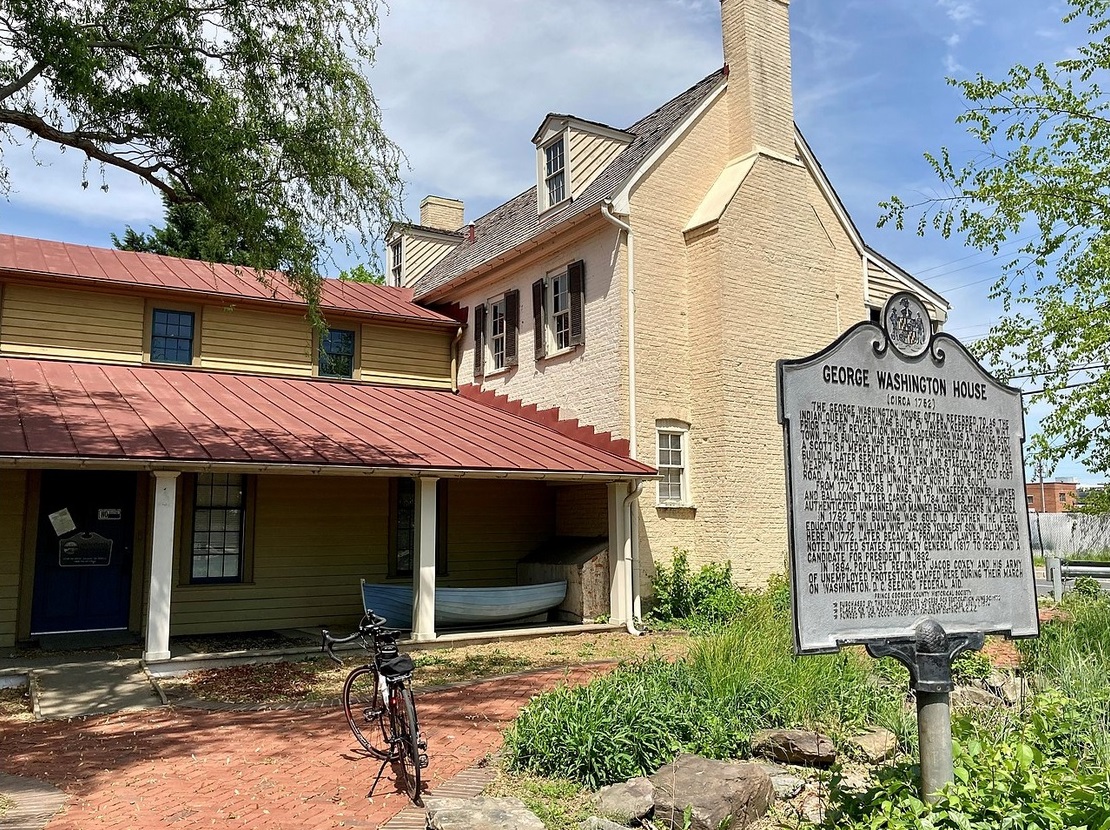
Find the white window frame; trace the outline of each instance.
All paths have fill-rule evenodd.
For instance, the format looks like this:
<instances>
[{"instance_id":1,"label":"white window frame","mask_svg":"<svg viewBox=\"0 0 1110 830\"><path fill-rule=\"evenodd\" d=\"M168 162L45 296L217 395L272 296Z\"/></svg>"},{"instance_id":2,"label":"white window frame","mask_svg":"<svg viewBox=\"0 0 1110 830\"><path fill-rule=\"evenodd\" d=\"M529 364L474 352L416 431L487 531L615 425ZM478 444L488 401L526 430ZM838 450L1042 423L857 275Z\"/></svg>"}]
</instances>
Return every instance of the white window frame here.
<instances>
[{"instance_id":1,"label":"white window frame","mask_svg":"<svg viewBox=\"0 0 1110 830\"><path fill-rule=\"evenodd\" d=\"M545 276L545 307L544 322L547 356L556 356L573 350L574 346L570 342L570 322L571 318L569 280L569 271L567 265ZM566 307L560 311L556 311L556 284L561 281L564 289L562 293ZM565 343L560 346L558 327L561 319L565 324Z\"/></svg>"},{"instance_id":2,"label":"white window frame","mask_svg":"<svg viewBox=\"0 0 1110 830\"><path fill-rule=\"evenodd\" d=\"M690 459L689 426L676 421L659 421L656 426L656 466L660 473L656 489L656 503L659 508L692 507L690 484ZM671 489L674 480L669 480L666 476L674 477L677 473L679 494L677 500L670 491L664 497L664 487ZM671 453L676 451L679 456L677 465ZM678 438L678 447L674 446L674 438ZM666 449L668 456L664 459L663 450ZM665 435L667 447L663 448Z\"/></svg>"},{"instance_id":3,"label":"white window frame","mask_svg":"<svg viewBox=\"0 0 1110 830\"><path fill-rule=\"evenodd\" d=\"M540 147L540 169L544 209L548 209L563 203L569 198L570 181L569 172L568 134L564 130ZM561 146L562 166L554 171L549 168L549 150L557 144ZM552 184L557 178L561 179L562 196L558 199L554 199L552 195Z\"/></svg>"},{"instance_id":4,"label":"white window frame","mask_svg":"<svg viewBox=\"0 0 1110 830\"><path fill-rule=\"evenodd\" d=\"M507 297L503 294L487 301L487 330L485 339L486 361L489 369L484 373L488 376L507 371L510 367L507 362L506 346L507 342ZM498 308L500 312L501 332L497 334ZM498 339L501 345L498 350Z\"/></svg>"},{"instance_id":5,"label":"white window frame","mask_svg":"<svg viewBox=\"0 0 1110 830\"><path fill-rule=\"evenodd\" d=\"M390 254L390 273L393 287L400 287L403 274L403 238L399 237L391 242L389 246Z\"/></svg>"}]
</instances>

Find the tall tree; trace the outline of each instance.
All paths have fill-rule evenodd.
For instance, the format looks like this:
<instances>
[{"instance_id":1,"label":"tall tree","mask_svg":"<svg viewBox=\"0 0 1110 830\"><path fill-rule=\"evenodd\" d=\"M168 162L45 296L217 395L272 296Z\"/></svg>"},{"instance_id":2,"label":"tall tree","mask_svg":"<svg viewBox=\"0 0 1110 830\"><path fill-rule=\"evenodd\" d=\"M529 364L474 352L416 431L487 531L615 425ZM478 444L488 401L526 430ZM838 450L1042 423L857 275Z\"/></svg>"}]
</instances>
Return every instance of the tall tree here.
<instances>
[{"instance_id":1,"label":"tall tree","mask_svg":"<svg viewBox=\"0 0 1110 830\"><path fill-rule=\"evenodd\" d=\"M138 177L162 194L169 206L200 204L217 227L231 229L248 265L263 269L276 264L316 311L321 258L330 243L355 237L367 249L399 213L401 153L381 129L379 109L367 78L378 43L378 0L286 0L280 3L241 0L0 0L0 190L7 191L9 181L2 157L4 143L31 137L85 154L85 188L90 164L119 168Z\"/></svg>"},{"instance_id":2,"label":"tall tree","mask_svg":"<svg viewBox=\"0 0 1110 830\"><path fill-rule=\"evenodd\" d=\"M173 203L165 200L165 226L151 228L149 233L140 232L128 226L122 236L111 235L113 243L118 249L236 265L275 269L280 264L273 259L264 257L272 246L266 246L252 254L247 241L233 229L215 222L204 205L199 203Z\"/></svg>"},{"instance_id":3,"label":"tall tree","mask_svg":"<svg viewBox=\"0 0 1110 830\"><path fill-rule=\"evenodd\" d=\"M1071 8L1064 20L1068 25L1086 25L1088 41L1074 56L1051 65L1014 66L1001 81L979 77L949 83L960 89L970 107L957 119L982 146L980 154L958 166L946 148L925 156L942 184L942 195L909 203L896 196L882 205L886 212L879 223L892 222L901 229L909 216L915 216L918 234L932 229L946 237L961 236L968 245L997 254L1005 241L1024 240L991 288L991 297L1001 300L1003 315L975 348L1004 378L1023 377L1032 388L1026 396L1026 404L1046 403L1051 409L1031 443L1034 458L1051 466L1068 457L1080 459L1093 471L1110 472L1110 136L1110 102L1103 91L1110 68L1110 0L1069 0Z\"/></svg>"}]
</instances>

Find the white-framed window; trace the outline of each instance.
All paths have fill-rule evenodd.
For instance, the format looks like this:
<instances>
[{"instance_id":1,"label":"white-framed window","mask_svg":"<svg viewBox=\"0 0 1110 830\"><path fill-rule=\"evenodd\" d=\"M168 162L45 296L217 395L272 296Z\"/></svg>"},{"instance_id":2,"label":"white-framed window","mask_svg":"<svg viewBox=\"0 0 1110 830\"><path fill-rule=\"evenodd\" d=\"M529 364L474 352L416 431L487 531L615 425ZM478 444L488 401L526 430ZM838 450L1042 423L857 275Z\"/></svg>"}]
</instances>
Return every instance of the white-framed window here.
<instances>
[{"instance_id":1,"label":"white-framed window","mask_svg":"<svg viewBox=\"0 0 1110 830\"><path fill-rule=\"evenodd\" d=\"M687 425L674 421L659 421L657 425L657 467L659 474L657 485L657 505L667 507L683 507L691 505L689 483L689 429Z\"/></svg>"},{"instance_id":2,"label":"white-framed window","mask_svg":"<svg viewBox=\"0 0 1110 830\"><path fill-rule=\"evenodd\" d=\"M548 278L550 309L550 329L551 344L556 352L571 347L570 334L570 298L568 274L565 270Z\"/></svg>"},{"instance_id":3,"label":"white-framed window","mask_svg":"<svg viewBox=\"0 0 1110 830\"><path fill-rule=\"evenodd\" d=\"M544 278L533 283L533 316L536 359L551 357L568 351L584 343L585 263L580 260L549 272Z\"/></svg>"},{"instance_id":4,"label":"white-framed window","mask_svg":"<svg viewBox=\"0 0 1110 830\"><path fill-rule=\"evenodd\" d=\"M518 364L519 291L514 289L475 306L473 319L474 341L474 373L476 377L502 371Z\"/></svg>"},{"instance_id":5,"label":"white-framed window","mask_svg":"<svg viewBox=\"0 0 1110 830\"><path fill-rule=\"evenodd\" d=\"M400 287L401 283L403 268L403 239L399 237L390 243L390 267L391 285Z\"/></svg>"},{"instance_id":6,"label":"white-framed window","mask_svg":"<svg viewBox=\"0 0 1110 830\"><path fill-rule=\"evenodd\" d=\"M490 335L488 340L490 372L502 371L506 366L506 304L505 297L503 296L497 299L489 301L489 323Z\"/></svg>"},{"instance_id":7,"label":"white-framed window","mask_svg":"<svg viewBox=\"0 0 1110 830\"><path fill-rule=\"evenodd\" d=\"M560 135L543 147L544 162L544 187L546 198L545 207L549 208L562 202L566 197L566 164L565 141L564 135Z\"/></svg>"}]
</instances>

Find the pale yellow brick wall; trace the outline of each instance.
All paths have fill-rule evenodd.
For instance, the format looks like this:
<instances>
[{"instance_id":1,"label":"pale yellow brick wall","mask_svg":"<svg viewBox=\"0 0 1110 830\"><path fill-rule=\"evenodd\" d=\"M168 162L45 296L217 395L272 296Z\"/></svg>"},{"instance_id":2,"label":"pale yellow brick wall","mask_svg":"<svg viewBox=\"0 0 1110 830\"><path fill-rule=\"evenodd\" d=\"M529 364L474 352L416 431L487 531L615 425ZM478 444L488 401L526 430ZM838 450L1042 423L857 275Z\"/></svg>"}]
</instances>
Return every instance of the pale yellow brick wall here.
<instances>
[{"instance_id":1,"label":"pale yellow brick wall","mask_svg":"<svg viewBox=\"0 0 1110 830\"><path fill-rule=\"evenodd\" d=\"M634 194L637 298L637 397L639 458L655 464L657 419L676 419L690 423L689 459L692 508L657 508L654 483L647 485L640 499L642 577L647 591L654 561L669 562L674 548L687 550L695 567L710 561L731 561L736 580L745 585L762 585L771 574L784 571L786 558L785 485L781 427L777 424L775 360L814 353L865 314L861 259L813 180L802 166L761 157L717 225L684 238L679 231L694 208L678 194L683 187L700 196L727 161L718 154L725 143L728 102L723 99Z\"/></svg>"},{"instance_id":2,"label":"pale yellow brick wall","mask_svg":"<svg viewBox=\"0 0 1110 830\"><path fill-rule=\"evenodd\" d=\"M617 228L599 217L582 235L523 264L499 271L475 286L469 286L450 298L468 309L468 327L461 344L459 383L479 383L483 388L498 391L513 399L548 407L559 407L562 418L575 418L600 430L612 432L616 437L628 437L627 395L627 342L624 335L625 279L626 272L624 245ZM586 297L584 312L585 344L571 351L536 361L534 354L534 332L531 285L537 280L579 258L585 262ZM511 288L520 291L519 365L475 379L474 371L473 310L476 304L489 302Z\"/></svg>"}]
</instances>

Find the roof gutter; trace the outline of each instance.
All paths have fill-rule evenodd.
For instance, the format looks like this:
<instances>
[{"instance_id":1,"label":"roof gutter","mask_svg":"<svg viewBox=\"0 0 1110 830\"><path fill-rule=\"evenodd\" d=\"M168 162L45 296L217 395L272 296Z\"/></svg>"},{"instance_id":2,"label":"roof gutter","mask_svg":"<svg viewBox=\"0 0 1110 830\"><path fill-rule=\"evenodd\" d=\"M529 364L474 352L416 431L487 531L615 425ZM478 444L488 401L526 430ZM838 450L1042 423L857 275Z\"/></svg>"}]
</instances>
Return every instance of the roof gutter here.
<instances>
[{"instance_id":1,"label":"roof gutter","mask_svg":"<svg viewBox=\"0 0 1110 830\"><path fill-rule=\"evenodd\" d=\"M375 476L405 478L429 477L484 480L499 479L572 482L598 482L637 481L652 472L587 472L442 468L434 467L362 466L279 463L249 463L222 461L190 461L111 459L20 455L0 457L0 469L76 469L124 471L219 472L321 476L371 477Z\"/></svg>"},{"instance_id":2,"label":"roof gutter","mask_svg":"<svg viewBox=\"0 0 1110 830\"><path fill-rule=\"evenodd\" d=\"M452 388L452 392L459 393L458 374L459 354L458 347L464 333L464 327L460 325L454 338L451 345L451 365L450 369Z\"/></svg>"}]
</instances>

